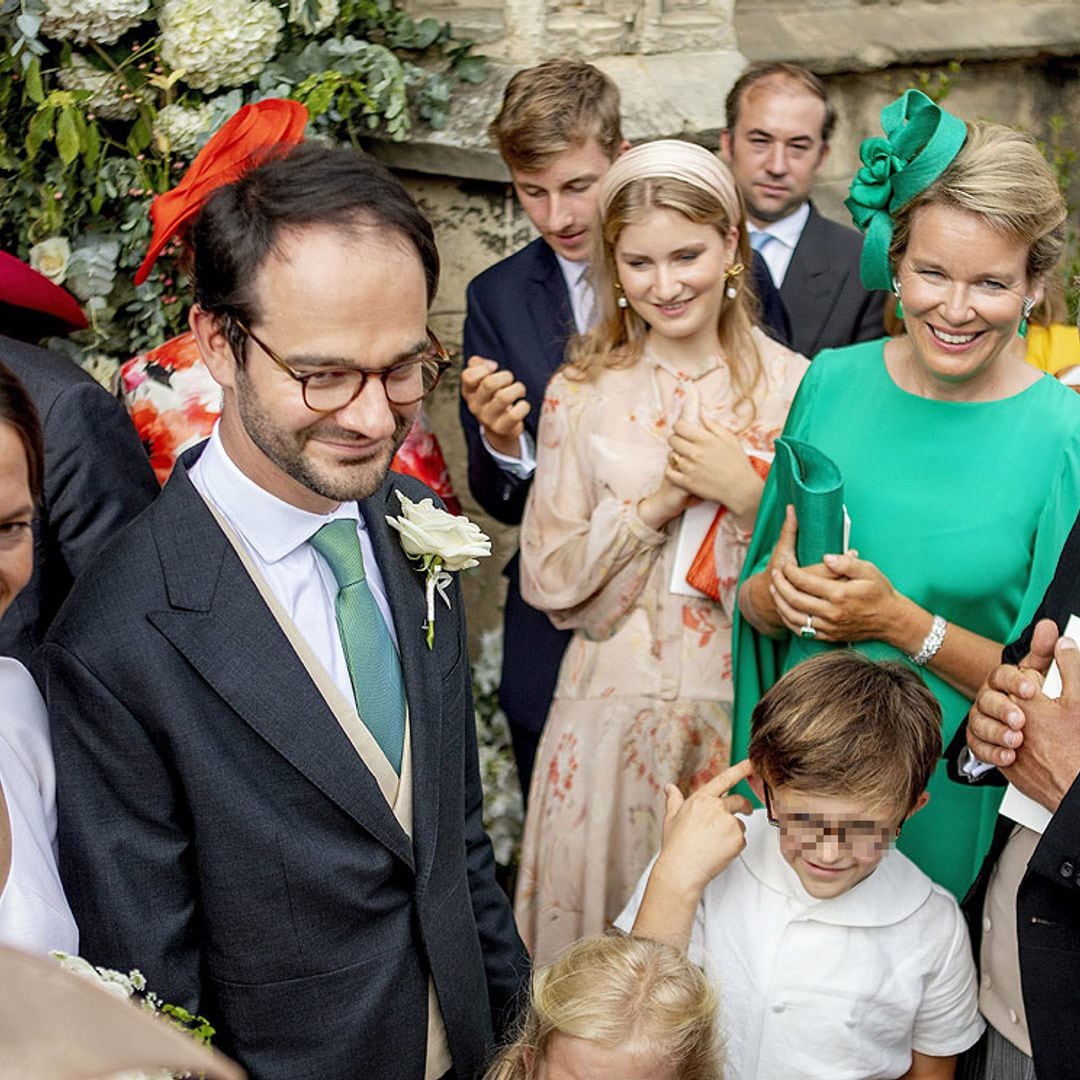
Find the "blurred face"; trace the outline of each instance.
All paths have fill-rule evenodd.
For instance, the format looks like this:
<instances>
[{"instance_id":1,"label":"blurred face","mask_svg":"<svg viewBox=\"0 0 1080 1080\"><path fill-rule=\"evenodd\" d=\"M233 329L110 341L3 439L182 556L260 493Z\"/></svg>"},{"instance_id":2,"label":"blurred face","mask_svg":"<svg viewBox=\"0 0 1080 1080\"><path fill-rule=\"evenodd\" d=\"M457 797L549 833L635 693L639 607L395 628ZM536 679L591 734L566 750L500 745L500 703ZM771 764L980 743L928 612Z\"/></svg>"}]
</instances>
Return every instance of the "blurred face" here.
<instances>
[{"instance_id":1,"label":"blurred face","mask_svg":"<svg viewBox=\"0 0 1080 1080\"><path fill-rule=\"evenodd\" d=\"M382 369L427 352L426 291L421 259L406 238L376 226L354 235L320 225L288 232L255 276L259 318L249 328L298 374L347 368ZM305 405L300 384L274 363L259 345L248 340L244 367L237 364L225 339L208 316L194 309L191 321L212 374L225 389L221 427L222 442L236 464L256 483L289 503L322 514L341 502L369 497L381 486L393 456L410 429L420 404L402 406L390 404L380 380L369 378L355 401L332 413L315 413Z\"/></svg>"},{"instance_id":2,"label":"blurred face","mask_svg":"<svg viewBox=\"0 0 1080 1080\"><path fill-rule=\"evenodd\" d=\"M29 472L24 446L16 430L10 424L0 423L0 616L6 611L15 597L30 579L33 562L33 540L32 535L33 501L29 484Z\"/></svg>"},{"instance_id":3,"label":"blurred face","mask_svg":"<svg viewBox=\"0 0 1080 1080\"><path fill-rule=\"evenodd\" d=\"M653 335L712 352L717 347L719 314L725 301L725 271L734 261L737 248L737 231L732 227L725 236L713 225L695 223L676 210L650 207L639 220L625 227L617 240L614 253L619 282L630 305L649 325Z\"/></svg>"},{"instance_id":4,"label":"blurred face","mask_svg":"<svg viewBox=\"0 0 1080 1080\"><path fill-rule=\"evenodd\" d=\"M746 202L749 219L759 228L789 215L807 201L816 178L828 154L829 146L821 139L826 107L819 98L795 84L779 80L768 80L751 86L742 96L735 128L722 134L722 148Z\"/></svg>"},{"instance_id":5,"label":"blurred face","mask_svg":"<svg viewBox=\"0 0 1080 1080\"><path fill-rule=\"evenodd\" d=\"M771 822L778 826L781 855L795 872L806 893L817 899L830 899L839 896L873 873L885 852L895 838L900 820L882 819L857 802L830 796L813 795L788 786L768 787L767 806Z\"/></svg>"},{"instance_id":6,"label":"blurred face","mask_svg":"<svg viewBox=\"0 0 1080 1080\"><path fill-rule=\"evenodd\" d=\"M975 398L992 389L1000 377L1001 358L1012 353L1022 363L1024 344L1017 334L1025 295L1041 300L1042 290L1027 279L1028 247L992 228L982 217L950 206L932 204L919 208L913 216L909 243L896 270L916 379L924 385L929 395Z\"/></svg>"},{"instance_id":7,"label":"blurred face","mask_svg":"<svg viewBox=\"0 0 1080 1080\"><path fill-rule=\"evenodd\" d=\"M534 1074L536 1080L675 1080L674 1072L667 1063L651 1055L644 1055L632 1049L605 1047L590 1040L576 1038L556 1032L549 1038L545 1052Z\"/></svg>"},{"instance_id":8,"label":"blurred face","mask_svg":"<svg viewBox=\"0 0 1080 1080\"><path fill-rule=\"evenodd\" d=\"M596 139L592 138L580 146L570 148L553 156L543 168L532 171L510 169L515 189L522 207L541 236L557 254L571 261L584 261L589 257L593 222L596 212L599 182L612 164Z\"/></svg>"}]
</instances>

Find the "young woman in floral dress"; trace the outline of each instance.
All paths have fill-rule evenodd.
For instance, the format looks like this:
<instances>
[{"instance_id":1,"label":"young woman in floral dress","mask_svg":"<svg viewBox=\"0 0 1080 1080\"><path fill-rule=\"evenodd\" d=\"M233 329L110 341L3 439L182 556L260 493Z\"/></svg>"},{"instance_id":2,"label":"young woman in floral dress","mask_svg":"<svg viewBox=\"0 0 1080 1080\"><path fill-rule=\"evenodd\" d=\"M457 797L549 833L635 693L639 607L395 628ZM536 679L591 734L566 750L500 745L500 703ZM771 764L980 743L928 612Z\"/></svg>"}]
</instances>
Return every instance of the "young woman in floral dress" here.
<instances>
[{"instance_id":1,"label":"young woman in floral dress","mask_svg":"<svg viewBox=\"0 0 1080 1080\"><path fill-rule=\"evenodd\" d=\"M570 345L570 362L549 384L539 431L537 472L522 526L522 591L527 601L576 633L564 659L533 778L516 904L519 928L537 964L547 964L575 939L604 929L618 914L660 841L666 783L691 791L727 765L730 744L731 632L734 592L762 489L761 475L808 362L766 337L757 326L743 268L751 261L742 204L727 167L701 146L664 139L634 148L618 159L602 182L598 236L592 264L602 315L599 326ZM711 546L715 600L672 581L682 514L703 500L721 505Z\"/></svg>"}]
</instances>

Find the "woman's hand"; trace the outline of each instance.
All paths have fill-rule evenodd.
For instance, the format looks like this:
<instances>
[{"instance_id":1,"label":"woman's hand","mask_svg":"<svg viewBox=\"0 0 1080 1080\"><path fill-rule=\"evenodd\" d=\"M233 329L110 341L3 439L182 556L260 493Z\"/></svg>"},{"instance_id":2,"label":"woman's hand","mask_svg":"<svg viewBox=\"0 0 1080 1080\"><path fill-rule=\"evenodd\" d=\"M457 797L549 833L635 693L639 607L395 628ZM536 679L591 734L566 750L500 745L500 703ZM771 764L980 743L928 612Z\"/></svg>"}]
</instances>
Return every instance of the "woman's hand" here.
<instances>
[{"instance_id":1,"label":"woman's hand","mask_svg":"<svg viewBox=\"0 0 1080 1080\"><path fill-rule=\"evenodd\" d=\"M667 522L680 515L690 506L695 504L700 500L682 487L673 482L665 472L665 477L656 491L640 500L637 507L638 515L646 526L656 531L663 529Z\"/></svg>"},{"instance_id":2,"label":"woman's hand","mask_svg":"<svg viewBox=\"0 0 1080 1080\"><path fill-rule=\"evenodd\" d=\"M778 610L773 593L772 583L774 574L789 564L798 567L796 550L797 530L797 520L794 508L790 503L785 510L785 517L779 536L764 570L749 577L739 589L739 606L743 615L759 632L771 637L782 636L787 627Z\"/></svg>"},{"instance_id":3,"label":"woman's hand","mask_svg":"<svg viewBox=\"0 0 1080 1080\"><path fill-rule=\"evenodd\" d=\"M764 486L762 480L751 464L738 438L723 425L702 416L697 423L684 418L677 421L669 440L670 452L666 477L696 497L725 505L741 529L752 529Z\"/></svg>"},{"instance_id":4,"label":"woman's hand","mask_svg":"<svg viewBox=\"0 0 1080 1080\"><path fill-rule=\"evenodd\" d=\"M809 616L816 640L828 642L846 642L880 640L903 647L893 637L903 621L904 608L911 603L895 590L888 578L871 562L858 558L858 552L853 549L842 555L825 555L823 564L802 568L793 559L775 568L770 562L770 593L776 610L785 627L796 635L807 627ZM905 644L911 635L904 634Z\"/></svg>"}]
</instances>

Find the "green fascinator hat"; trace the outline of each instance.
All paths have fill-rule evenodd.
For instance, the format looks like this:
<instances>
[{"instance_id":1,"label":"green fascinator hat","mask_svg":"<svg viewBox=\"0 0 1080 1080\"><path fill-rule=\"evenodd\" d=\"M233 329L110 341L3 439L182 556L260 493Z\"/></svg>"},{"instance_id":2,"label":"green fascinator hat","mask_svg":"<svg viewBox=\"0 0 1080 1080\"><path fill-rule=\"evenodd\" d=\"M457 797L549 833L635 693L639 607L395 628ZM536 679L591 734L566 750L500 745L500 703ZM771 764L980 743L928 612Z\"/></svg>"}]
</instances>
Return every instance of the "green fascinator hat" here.
<instances>
[{"instance_id":1,"label":"green fascinator hat","mask_svg":"<svg viewBox=\"0 0 1080 1080\"><path fill-rule=\"evenodd\" d=\"M891 290L892 274L888 257L892 234L892 216L936 180L954 159L965 141L967 132L965 122L940 107L920 91L912 89L884 108L881 114L881 122L885 137L870 137L862 142L860 150L862 165L852 182L845 203L856 225L865 236L860 269L863 286L871 290Z\"/></svg>"}]
</instances>

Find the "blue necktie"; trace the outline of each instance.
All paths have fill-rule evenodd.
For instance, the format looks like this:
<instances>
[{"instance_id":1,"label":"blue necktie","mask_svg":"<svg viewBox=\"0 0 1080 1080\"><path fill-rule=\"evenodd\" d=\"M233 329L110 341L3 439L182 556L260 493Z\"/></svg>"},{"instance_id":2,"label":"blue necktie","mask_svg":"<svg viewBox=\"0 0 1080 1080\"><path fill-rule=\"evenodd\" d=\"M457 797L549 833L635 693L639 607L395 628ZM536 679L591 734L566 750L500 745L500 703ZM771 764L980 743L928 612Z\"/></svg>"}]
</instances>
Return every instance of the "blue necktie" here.
<instances>
[{"instance_id":1,"label":"blue necktie","mask_svg":"<svg viewBox=\"0 0 1080 1080\"><path fill-rule=\"evenodd\" d=\"M348 519L339 519L320 528L309 542L324 559L333 573L339 589L335 604L337 623L360 718L377 742L396 772L400 774L405 728L405 696L401 663L392 637L367 582L356 522Z\"/></svg>"},{"instance_id":2,"label":"blue necktie","mask_svg":"<svg viewBox=\"0 0 1080 1080\"><path fill-rule=\"evenodd\" d=\"M767 245L777 239L774 235L764 231L757 231L750 234L750 244L753 250L761 253Z\"/></svg>"}]
</instances>

